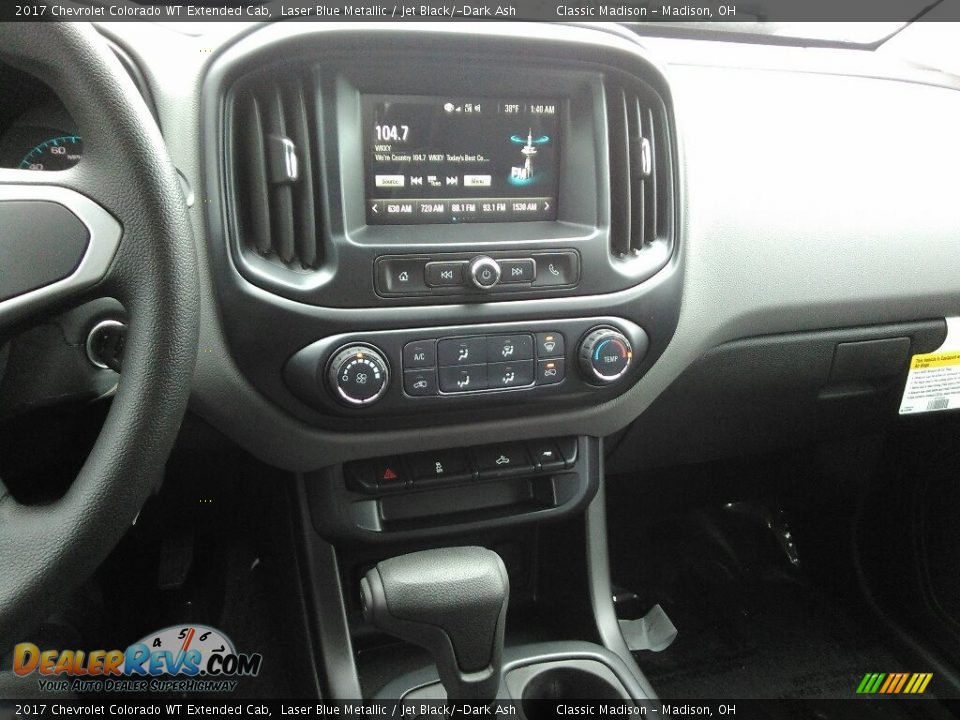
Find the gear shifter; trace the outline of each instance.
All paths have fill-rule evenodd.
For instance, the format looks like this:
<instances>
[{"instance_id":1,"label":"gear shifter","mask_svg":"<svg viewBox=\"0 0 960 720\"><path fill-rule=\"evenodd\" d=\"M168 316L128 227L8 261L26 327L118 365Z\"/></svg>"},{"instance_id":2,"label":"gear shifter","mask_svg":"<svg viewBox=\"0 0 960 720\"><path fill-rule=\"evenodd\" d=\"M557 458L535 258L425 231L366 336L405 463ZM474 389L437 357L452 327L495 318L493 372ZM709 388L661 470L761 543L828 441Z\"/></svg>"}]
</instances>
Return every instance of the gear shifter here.
<instances>
[{"instance_id":1,"label":"gear shifter","mask_svg":"<svg viewBox=\"0 0 960 720\"><path fill-rule=\"evenodd\" d=\"M435 660L441 681L449 699L491 703L496 697L500 681L505 623L509 594L509 580L502 560L495 552L479 547L470 546L427 550L381 561L360 580L364 612L368 621L385 632L427 649Z\"/></svg>"}]
</instances>

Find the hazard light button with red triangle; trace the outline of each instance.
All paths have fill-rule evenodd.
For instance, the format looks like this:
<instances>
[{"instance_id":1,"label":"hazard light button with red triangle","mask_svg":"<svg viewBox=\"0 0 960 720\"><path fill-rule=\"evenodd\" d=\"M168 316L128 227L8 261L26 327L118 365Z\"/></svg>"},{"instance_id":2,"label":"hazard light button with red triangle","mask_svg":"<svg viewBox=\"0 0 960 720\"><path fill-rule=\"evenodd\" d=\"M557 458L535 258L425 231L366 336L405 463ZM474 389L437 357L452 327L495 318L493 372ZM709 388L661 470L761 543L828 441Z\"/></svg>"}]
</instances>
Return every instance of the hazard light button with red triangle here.
<instances>
[{"instance_id":1,"label":"hazard light button with red triangle","mask_svg":"<svg viewBox=\"0 0 960 720\"><path fill-rule=\"evenodd\" d=\"M405 488L408 484L409 479L402 463L397 460L387 459L375 462L374 467L375 477L378 488L381 492L393 490L400 490Z\"/></svg>"}]
</instances>

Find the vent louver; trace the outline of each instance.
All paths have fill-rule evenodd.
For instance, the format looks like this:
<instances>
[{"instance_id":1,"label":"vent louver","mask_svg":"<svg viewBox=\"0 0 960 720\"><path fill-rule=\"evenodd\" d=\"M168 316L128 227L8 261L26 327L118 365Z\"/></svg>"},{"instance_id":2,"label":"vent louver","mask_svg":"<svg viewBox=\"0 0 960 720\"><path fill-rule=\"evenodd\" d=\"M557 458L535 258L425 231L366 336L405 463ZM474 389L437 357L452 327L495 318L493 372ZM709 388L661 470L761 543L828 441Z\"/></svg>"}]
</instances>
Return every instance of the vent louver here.
<instances>
[{"instance_id":1,"label":"vent louver","mask_svg":"<svg viewBox=\"0 0 960 720\"><path fill-rule=\"evenodd\" d=\"M611 84L607 86L607 107L609 131L611 193L612 198L610 240L612 254L622 259L638 255L644 247L669 236L671 203L670 163L666 116L662 99L646 87Z\"/></svg>"},{"instance_id":2,"label":"vent louver","mask_svg":"<svg viewBox=\"0 0 960 720\"><path fill-rule=\"evenodd\" d=\"M316 177L318 166L316 159L314 90L309 78L295 77L280 81L259 77L242 81L232 96L231 155L233 204L241 245L261 256L293 270L314 270L323 263L323 250Z\"/></svg>"}]
</instances>

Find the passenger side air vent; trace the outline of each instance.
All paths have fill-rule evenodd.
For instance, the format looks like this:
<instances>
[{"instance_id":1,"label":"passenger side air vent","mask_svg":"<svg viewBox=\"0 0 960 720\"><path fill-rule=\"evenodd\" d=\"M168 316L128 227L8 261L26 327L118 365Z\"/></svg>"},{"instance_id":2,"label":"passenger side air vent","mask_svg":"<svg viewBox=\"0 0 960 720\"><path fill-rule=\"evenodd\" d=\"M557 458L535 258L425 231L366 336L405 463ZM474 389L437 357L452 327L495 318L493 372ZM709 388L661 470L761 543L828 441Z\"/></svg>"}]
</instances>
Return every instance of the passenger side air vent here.
<instances>
[{"instance_id":1,"label":"passenger side air vent","mask_svg":"<svg viewBox=\"0 0 960 720\"><path fill-rule=\"evenodd\" d=\"M653 90L639 83L631 84L613 81L606 85L610 158L611 208L610 238L611 252L616 257L626 259L639 255L645 248L658 241L669 240L672 228L672 165L670 157L669 127L664 102Z\"/></svg>"},{"instance_id":2,"label":"passenger side air vent","mask_svg":"<svg viewBox=\"0 0 960 720\"><path fill-rule=\"evenodd\" d=\"M242 80L231 95L228 133L230 153L228 163L230 173L228 189L232 194L232 208L241 247L290 270L304 272L317 269L323 262L322 222L319 215L318 176L319 164L317 160L315 90L309 75L284 78L278 72L267 76L260 75Z\"/></svg>"}]
</instances>

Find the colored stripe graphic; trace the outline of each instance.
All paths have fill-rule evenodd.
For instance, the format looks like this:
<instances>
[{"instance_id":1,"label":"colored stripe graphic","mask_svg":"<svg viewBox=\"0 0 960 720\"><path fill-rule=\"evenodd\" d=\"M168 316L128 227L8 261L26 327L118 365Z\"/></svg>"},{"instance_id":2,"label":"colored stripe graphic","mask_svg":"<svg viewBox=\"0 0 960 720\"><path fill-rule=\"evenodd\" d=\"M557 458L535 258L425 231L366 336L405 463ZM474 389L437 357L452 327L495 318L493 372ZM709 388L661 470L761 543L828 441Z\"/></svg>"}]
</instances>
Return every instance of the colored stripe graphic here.
<instances>
[{"instance_id":1,"label":"colored stripe graphic","mask_svg":"<svg viewBox=\"0 0 960 720\"><path fill-rule=\"evenodd\" d=\"M920 694L924 693L932 679L932 673L866 673L855 690L857 694Z\"/></svg>"},{"instance_id":2,"label":"colored stripe graphic","mask_svg":"<svg viewBox=\"0 0 960 720\"><path fill-rule=\"evenodd\" d=\"M899 673L898 681L896 685L890 689L892 693L899 693L902 689L908 678L908 673Z\"/></svg>"}]
</instances>

